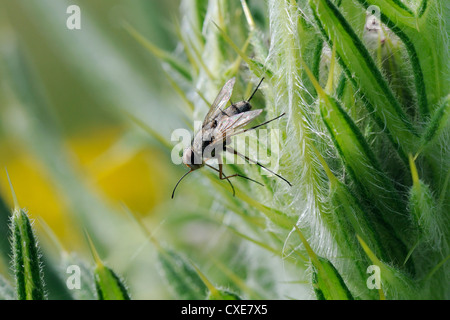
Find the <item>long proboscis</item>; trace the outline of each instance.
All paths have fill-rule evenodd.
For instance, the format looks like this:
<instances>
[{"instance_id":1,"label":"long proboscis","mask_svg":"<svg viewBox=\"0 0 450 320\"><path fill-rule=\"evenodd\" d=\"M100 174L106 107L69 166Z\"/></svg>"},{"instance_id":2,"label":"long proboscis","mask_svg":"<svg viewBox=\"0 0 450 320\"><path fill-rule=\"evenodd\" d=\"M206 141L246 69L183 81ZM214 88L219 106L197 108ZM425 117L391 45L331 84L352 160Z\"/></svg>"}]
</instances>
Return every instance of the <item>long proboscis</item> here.
<instances>
[{"instance_id":1,"label":"long proboscis","mask_svg":"<svg viewBox=\"0 0 450 320\"><path fill-rule=\"evenodd\" d=\"M175 186L173 190L171 198L173 199L174 197L175 191L177 187L184 177L185 177L194 170L189 170L191 171L186 172L178 181Z\"/></svg>"}]
</instances>

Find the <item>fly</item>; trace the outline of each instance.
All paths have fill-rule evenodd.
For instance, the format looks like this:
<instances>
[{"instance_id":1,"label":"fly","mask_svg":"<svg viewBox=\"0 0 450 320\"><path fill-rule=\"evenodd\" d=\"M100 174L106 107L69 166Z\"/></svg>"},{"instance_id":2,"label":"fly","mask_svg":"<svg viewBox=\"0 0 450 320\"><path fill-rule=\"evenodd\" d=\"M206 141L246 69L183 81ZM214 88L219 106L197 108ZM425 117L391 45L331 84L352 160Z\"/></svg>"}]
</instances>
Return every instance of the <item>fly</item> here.
<instances>
[{"instance_id":1,"label":"fly","mask_svg":"<svg viewBox=\"0 0 450 320\"><path fill-rule=\"evenodd\" d=\"M234 187L229 179L233 177L240 177L251 181L263 186L261 183L250 178L239 174L234 174L227 177L223 171L223 165L219 159L220 152L224 151L238 156L249 162L257 165L280 178L291 186L290 182L281 176L262 165L257 161L251 159L235 150L228 145L230 137L252 130L267 124L285 115L284 113L272 119L253 127L236 131L249 123L262 113L262 109L253 110L250 101L258 89L264 79L263 77L247 101L242 101L232 104L228 108L224 109L231 97L235 81L234 77L229 80L224 85L211 106L203 121L201 130L196 134L189 147L184 150L182 160L183 162L190 170L183 175L178 181L173 190L172 197L173 198L178 185L189 173L206 166L218 172L221 180L227 180L231 187L233 192L234 197L235 193ZM206 161L215 158L219 160L218 169L206 163Z\"/></svg>"}]
</instances>

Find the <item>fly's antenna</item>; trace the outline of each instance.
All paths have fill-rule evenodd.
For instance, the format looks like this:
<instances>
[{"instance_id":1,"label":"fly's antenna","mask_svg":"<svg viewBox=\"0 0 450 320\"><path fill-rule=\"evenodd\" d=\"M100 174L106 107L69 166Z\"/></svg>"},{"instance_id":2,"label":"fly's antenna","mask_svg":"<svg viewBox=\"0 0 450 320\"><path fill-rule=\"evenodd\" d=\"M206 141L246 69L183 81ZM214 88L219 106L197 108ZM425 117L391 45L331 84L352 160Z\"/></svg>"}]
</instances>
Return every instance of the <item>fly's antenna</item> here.
<instances>
[{"instance_id":1,"label":"fly's antenna","mask_svg":"<svg viewBox=\"0 0 450 320\"><path fill-rule=\"evenodd\" d=\"M171 198L173 199L174 197L175 191L177 187L183 178L193 171L194 170L189 170L191 171L186 172L178 181L175 186L173 190Z\"/></svg>"},{"instance_id":2,"label":"fly's antenna","mask_svg":"<svg viewBox=\"0 0 450 320\"><path fill-rule=\"evenodd\" d=\"M255 89L247 101L248 102L250 101L260 86L263 80L264 80L264 76L260 81Z\"/></svg>"}]
</instances>

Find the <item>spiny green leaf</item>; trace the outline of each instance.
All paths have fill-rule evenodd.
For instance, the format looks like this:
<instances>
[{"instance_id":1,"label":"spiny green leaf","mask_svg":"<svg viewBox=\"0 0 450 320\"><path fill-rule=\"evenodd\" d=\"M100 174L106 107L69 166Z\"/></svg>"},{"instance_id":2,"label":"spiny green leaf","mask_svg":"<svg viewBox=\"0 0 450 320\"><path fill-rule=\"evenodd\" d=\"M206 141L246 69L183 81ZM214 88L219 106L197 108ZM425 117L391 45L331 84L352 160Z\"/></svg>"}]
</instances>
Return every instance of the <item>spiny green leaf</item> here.
<instances>
[{"instance_id":1,"label":"spiny green leaf","mask_svg":"<svg viewBox=\"0 0 450 320\"><path fill-rule=\"evenodd\" d=\"M436 208L438 208L436 199L435 199L429 186L419 178L418 172L413 158L410 154L410 165L413 183L409 191L409 207L410 213L415 225L419 238L424 237L423 240L430 241L434 246L439 247L439 243L443 237L442 223L440 215Z\"/></svg>"},{"instance_id":2,"label":"spiny green leaf","mask_svg":"<svg viewBox=\"0 0 450 320\"><path fill-rule=\"evenodd\" d=\"M414 139L417 134L415 129L406 115L403 111L398 101L367 50L348 22L330 0L310 0L309 2L313 10L316 21L325 38L329 41L331 47L335 45L339 57L339 61L346 73L347 77L360 94L363 94L368 103L364 104L369 108L369 113L374 116L377 123L385 130L394 146L395 150L402 153L400 155L405 162L407 161L405 151L412 150L416 147L413 143ZM397 150L397 143L402 149Z\"/></svg>"},{"instance_id":3,"label":"spiny green leaf","mask_svg":"<svg viewBox=\"0 0 450 320\"><path fill-rule=\"evenodd\" d=\"M11 221L13 256L13 269L16 280L16 291L18 300L42 300L46 299L46 295L44 287L44 281L38 244L28 216L23 209L15 209Z\"/></svg>"},{"instance_id":4,"label":"spiny green leaf","mask_svg":"<svg viewBox=\"0 0 450 320\"><path fill-rule=\"evenodd\" d=\"M380 298L389 297L387 298L395 299L400 292L404 298L413 297L416 293L417 288L416 287L409 277L397 269L390 266L379 260L377 256L373 252L370 248L358 234L357 237L363 249L373 264L374 265L380 268L381 287L379 290L380 294Z\"/></svg>"},{"instance_id":5,"label":"spiny green leaf","mask_svg":"<svg viewBox=\"0 0 450 320\"><path fill-rule=\"evenodd\" d=\"M31 223L26 212L20 207L9 176L6 171L11 190L15 207L11 218L12 246L13 255L12 260L13 271L15 276L16 295L19 300L42 300L46 299L46 295L44 287L44 278L39 248Z\"/></svg>"},{"instance_id":6,"label":"spiny green leaf","mask_svg":"<svg viewBox=\"0 0 450 320\"><path fill-rule=\"evenodd\" d=\"M248 299L259 299L257 300L265 299L264 292L257 291L252 288L248 286L244 279L243 279L238 275L232 271L229 267L220 262L221 261L215 260L212 256L212 260L214 261L215 268L216 266L225 276L229 278L236 287L238 287L241 292L246 294L246 296L251 297Z\"/></svg>"},{"instance_id":7,"label":"spiny green leaf","mask_svg":"<svg viewBox=\"0 0 450 320\"><path fill-rule=\"evenodd\" d=\"M206 299L209 300L242 300L241 297L240 297L236 294L227 290L221 289L217 289L215 293L214 291L214 295L212 292L209 293Z\"/></svg>"},{"instance_id":8,"label":"spiny green leaf","mask_svg":"<svg viewBox=\"0 0 450 320\"><path fill-rule=\"evenodd\" d=\"M442 70L448 70L448 62L449 52L446 45L447 33L443 29L445 26L445 19L442 19L445 4L441 1L422 1L418 16L414 15L412 11L405 5L401 2L396 0L357 0L366 8L371 5L375 5L379 7L381 20L403 41L408 52L414 76L417 96L420 110L424 116L433 111L438 101L444 96L448 94L450 81L448 77L442 75Z\"/></svg>"},{"instance_id":9,"label":"spiny green leaf","mask_svg":"<svg viewBox=\"0 0 450 320\"><path fill-rule=\"evenodd\" d=\"M328 177L330 186L330 197L331 209L336 219L327 222L333 225L328 226L331 229L338 229L335 233L348 234L344 236L347 238L349 234L352 238L355 232L358 234L363 234L365 239L375 247L376 247L379 253L383 253L382 245L380 241L379 236L374 228L368 213L364 210L363 206L359 200L346 185L337 179L328 166L325 160L316 148L313 148ZM338 241L339 246L352 246L348 241ZM351 229L348 228L347 223L351 226ZM337 222L339 226L333 226Z\"/></svg>"},{"instance_id":10,"label":"spiny green leaf","mask_svg":"<svg viewBox=\"0 0 450 320\"><path fill-rule=\"evenodd\" d=\"M433 114L428 124L422 137L422 145L425 147L429 143L437 136L438 136L441 131L449 121L450 113L450 94L444 98L442 102L438 108Z\"/></svg>"},{"instance_id":11,"label":"spiny green leaf","mask_svg":"<svg viewBox=\"0 0 450 320\"><path fill-rule=\"evenodd\" d=\"M91 239L86 232L86 236L88 240L90 249L96 264L94 271L94 277L95 287L97 292L97 296L98 300L129 300L131 299L123 280L110 268L104 265L97 252Z\"/></svg>"},{"instance_id":12,"label":"spiny green leaf","mask_svg":"<svg viewBox=\"0 0 450 320\"><path fill-rule=\"evenodd\" d=\"M338 101L324 92L308 67L304 65L305 70L310 77L320 98L320 113L333 142L347 169L358 187L357 191L364 201L373 203L373 209L378 208L374 217L378 230L381 234L380 239L390 239L385 242L385 247L392 248L391 257L401 265L407 253L405 246L396 234L393 228L397 222L395 215L405 211L401 204L400 198L389 180L381 170L378 162L372 150L358 128L350 117L340 105Z\"/></svg>"},{"instance_id":13,"label":"spiny green leaf","mask_svg":"<svg viewBox=\"0 0 450 320\"><path fill-rule=\"evenodd\" d=\"M95 285L99 301L100 300L131 300L130 296L123 281L113 270L106 266L102 264L101 265L97 264L94 273Z\"/></svg>"},{"instance_id":14,"label":"spiny green leaf","mask_svg":"<svg viewBox=\"0 0 450 320\"><path fill-rule=\"evenodd\" d=\"M196 271L183 257L172 250L161 247L158 251L158 260L165 279L177 297L181 299L194 300L200 300L205 299L208 289Z\"/></svg>"},{"instance_id":15,"label":"spiny green leaf","mask_svg":"<svg viewBox=\"0 0 450 320\"><path fill-rule=\"evenodd\" d=\"M423 120L427 116L429 112L424 80L423 74L416 50L413 41L407 34L402 31L403 28L407 26L415 28L413 24L415 21L414 15L410 9L403 4L403 3L391 0L387 0L388 6L383 3L375 3L379 6L381 19L403 42L407 50L412 65L418 99L419 109ZM362 5L366 8L369 6L371 1L359 0Z\"/></svg>"},{"instance_id":16,"label":"spiny green leaf","mask_svg":"<svg viewBox=\"0 0 450 320\"><path fill-rule=\"evenodd\" d=\"M311 260L313 267L313 275L312 284L317 297L320 300L355 300L339 273L330 261L326 259L316 255L303 234L295 224L295 228Z\"/></svg>"},{"instance_id":17,"label":"spiny green leaf","mask_svg":"<svg viewBox=\"0 0 450 320\"><path fill-rule=\"evenodd\" d=\"M199 268L192 264L193 267L196 271L198 275L201 279L209 291L207 296L206 299L209 300L241 300L241 299L238 295L227 290L217 288L211 283L205 275L201 272Z\"/></svg>"},{"instance_id":18,"label":"spiny green leaf","mask_svg":"<svg viewBox=\"0 0 450 320\"><path fill-rule=\"evenodd\" d=\"M272 42L269 53L270 67L274 74L271 80L270 85L273 96L270 101L273 112L285 111L288 116L286 135L282 139L287 150L286 155L290 159L285 168L288 179L296 179L298 183L294 184L292 197L286 197L286 199L303 199L306 207L299 209L305 212L313 212L321 207L321 200L324 196L324 181L321 173L317 169L317 160L311 149L317 139L317 115L308 103L311 99L311 92L307 90L302 78L305 78L301 63L303 52L307 53L307 48L303 47L304 42L299 33L299 29L304 29L303 33L307 33L308 26L299 27L303 20L297 4L293 1L282 1L272 0L268 2ZM313 31L309 28L309 33ZM313 39L312 35L308 36Z\"/></svg>"},{"instance_id":19,"label":"spiny green leaf","mask_svg":"<svg viewBox=\"0 0 450 320\"><path fill-rule=\"evenodd\" d=\"M181 299L191 299L200 300L205 299L208 289L209 282L201 273L194 265L190 263L182 256L171 249L162 246L148 229L136 215L131 211L127 210L127 212L131 217L135 221L146 236L153 244L156 248L158 252L157 258L160 268L162 274L169 286L172 290L174 295Z\"/></svg>"},{"instance_id":20,"label":"spiny green leaf","mask_svg":"<svg viewBox=\"0 0 450 320\"><path fill-rule=\"evenodd\" d=\"M319 301L320 300L355 300L339 273L330 261L322 257L318 257L319 262L321 266L313 264L314 269L312 282L314 290Z\"/></svg>"}]
</instances>

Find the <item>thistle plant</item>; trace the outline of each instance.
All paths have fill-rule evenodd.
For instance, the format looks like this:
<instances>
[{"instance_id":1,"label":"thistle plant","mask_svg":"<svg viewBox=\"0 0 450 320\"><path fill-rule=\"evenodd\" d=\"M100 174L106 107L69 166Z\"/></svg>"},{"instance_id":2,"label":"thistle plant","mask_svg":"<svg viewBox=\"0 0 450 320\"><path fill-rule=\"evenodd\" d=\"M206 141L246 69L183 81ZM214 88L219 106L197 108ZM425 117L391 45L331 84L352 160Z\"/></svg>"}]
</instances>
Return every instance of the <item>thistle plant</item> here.
<instances>
[{"instance_id":1,"label":"thistle plant","mask_svg":"<svg viewBox=\"0 0 450 320\"><path fill-rule=\"evenodd\" d=\"M329 0L289 1L270 0L266 2L243 1L182 1L180 22L174 26L180 49L173 53L162 52L130 25L125 26L131 35L162 60L167 78L186 103L180 109L187 120L201 120L221 86L234 75L238 80L235 91L247 93L262 77L266 79L260 89L261 93L253 104L266 110L267 120L284 112L288 115L277 124L281 131L278 171L294 184L292 188L277 180L264 177L265 188L246 181L233 181L237 186L235 199L226 190L227 185L206 172L215 200L239 218L225 225L243 238L280 257L286 265L290 265L307 279L319 299L448 299L449 215L449 113L448 40L445 5L438 1L378 1L374 0L336 1ZM254 177L260 172L257 167L232 165L232 169ZM372 265L379 271L380 284L374 287L369 285ZM286 298L283 294L273 292L269 297Z\"/></svg>"},{"instance_id":2,"label":"thistle plant","mask_svg":"<svg viewBox=\"0 0 450 320\"><path fill-rule=\"evenodd\" d=\"M202 121L220 89L233 76L236 80L231 102L247 99L263 77L264 81L252 98L252 107L264 110L255 124L286 114L266 127L280 132L274 140L236 137L237 146L247 150L250 158L259 160L259 150L266 150L272 160L268 167L290 181L291 186L254 164L225 164L227 174L237 173L262 182L264 186L236 177L232 178L235 196L226 180L220 180L216 172L205 168L190 175L180 186L175 197L160 205L164 224L154 216L148 220L132 212L125 218L83 183L72 165L45 99L20 47L12 42L0 51L6 64L0 68L13 85L0 88L2 101L19 109L26 125L10 127L40 159L76 214L77 220L94 240L88 240L94 260L92 265L56 242L57 259L48 258L49 248L42 246L26 211L15 202L7 240L0 243L3 256L11 256L12 277L0 274L0 299L131 299L144 281L146 290L168 286L168 292L151 292L151 297L189 299L449 299L450 215L450 132L448 7L440 0L276 0L263 1L181 0L178 16L170 22L169 32L177 46L172 51L159 48L136 21L124 18L117 27L136 46L131 49L157 58L163 68L154 78L164 77L180 100L161 94L154 97L158 109L139 109L141 102L151 99L141 73L125 63L126 59L96 32L68 34L58 28L63 22L55 12L63 12L61 2L47 1L27 3L27 7L9 1L10 12L29 11L44 18L41 22L62 45L56 48L70 70L76 70L81 83L92 85L91 94L135 126L143 130L168 155L177 153L167 128L176 129L181 125L194 132L194 120ZM117 68L100 61L76 58L92 54L90 45ZM102 158L121 152L135 132L131 133ZM81 271L81 290L70 289L78 283L68 276L67 270ZM135 275L147 275L153 266L158 272L157 281L148 283ZM139 252L148 243L155 255L140 263ZM0 219L12 214L3 214L7 207L0 201ZM113 261L110 268L99 257L105 255ZM97 90L98 80L110 90ZM172 167L181 177L183 165ZM115 272L119 260L128 262ZM83 21L91 21L82 8ZM179 230L189 230L190 240ZM168 108L174 100L180 102L173 108ZM172 119L166 129L163 119ZM91 23L88 30L101 28Z\"/></svg>"},{"instance_id":3,"label":"thistle plant","mask_svg":"<svg viewBox=\"0 0 450 320\"><path fill-rule=\"evenodd\" d=\"M61 292L57 293L61 299L67 299L130 300L129 293L122 280L116 273L102 262L89 236L87 236L96 265L93 269L86 267L86 263L73 254L69 254L60 247L59 252L61 258L59 264L60 270L47 269L44 273L43 258L38 240L33 227L33 223L25 209L20 207L14 190L8 175L14 203L10 224L11 244L11 268L14 274L14 280L12 284L0 274L0 300L45 300L49 298L46 288L46 281L57 281L58 285L52 284L53 289L58 288ZM66 273L74 268L78 271L77 279L73 281L69 278L64 280ZM95 285L96 294L92 293ZM83 277L80 276L83 271ZM82 279L84 283L81 285Z\"/></svg>"}]
</instances>

